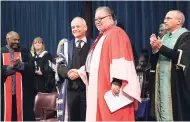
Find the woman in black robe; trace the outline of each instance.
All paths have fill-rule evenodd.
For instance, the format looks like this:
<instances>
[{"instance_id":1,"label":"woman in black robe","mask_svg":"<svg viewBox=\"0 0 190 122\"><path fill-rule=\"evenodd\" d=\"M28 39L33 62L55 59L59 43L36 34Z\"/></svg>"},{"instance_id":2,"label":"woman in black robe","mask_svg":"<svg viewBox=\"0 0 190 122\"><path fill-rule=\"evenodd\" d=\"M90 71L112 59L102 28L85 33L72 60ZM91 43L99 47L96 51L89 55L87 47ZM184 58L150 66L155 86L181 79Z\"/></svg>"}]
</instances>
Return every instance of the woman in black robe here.
<instances>
[{"instance_id":1,"label":"woman in black robe","mask_svg":"<svg viewBox=\"0 0 190 122\"><path fill-rule=\"evenodd\" d=\"M49 61L54 62L53 60L54 60L50 53L49 54L46 50L45 52L45 45L43 39L39 37L38 37L34 39L31 49L32 57L33 55L33 60L35 67L35 75L34 80L36 91L37 92L49 93L55 91L55 86L54 73L50 67L49 66Z\"/></svg>"}]
</instances>

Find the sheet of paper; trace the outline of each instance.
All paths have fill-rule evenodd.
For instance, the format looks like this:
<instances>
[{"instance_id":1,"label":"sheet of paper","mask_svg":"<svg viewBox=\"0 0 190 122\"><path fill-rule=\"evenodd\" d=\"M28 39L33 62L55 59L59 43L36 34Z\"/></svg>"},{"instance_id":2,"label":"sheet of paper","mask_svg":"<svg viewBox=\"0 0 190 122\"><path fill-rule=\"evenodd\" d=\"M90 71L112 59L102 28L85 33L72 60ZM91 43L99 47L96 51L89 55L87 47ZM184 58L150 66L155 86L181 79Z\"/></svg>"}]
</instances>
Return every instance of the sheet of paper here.
<instances>
[{"instance_id":1,"label":"sheet of paper","mask_svg":"<svg viewBox=\"0 0 190 122\"><path fill-rule=\"evenodd\" d=\"M133 98L129 97L131 96L126 95L121 91L120 90L119 96L115 96L113 95L111 90L107 92L106 92L104 96L104 98L108 106L108 107L112 113L116 111L121 108L122 108L127 105L128 105L133 102Z\"/></svg>"}]
</instances>

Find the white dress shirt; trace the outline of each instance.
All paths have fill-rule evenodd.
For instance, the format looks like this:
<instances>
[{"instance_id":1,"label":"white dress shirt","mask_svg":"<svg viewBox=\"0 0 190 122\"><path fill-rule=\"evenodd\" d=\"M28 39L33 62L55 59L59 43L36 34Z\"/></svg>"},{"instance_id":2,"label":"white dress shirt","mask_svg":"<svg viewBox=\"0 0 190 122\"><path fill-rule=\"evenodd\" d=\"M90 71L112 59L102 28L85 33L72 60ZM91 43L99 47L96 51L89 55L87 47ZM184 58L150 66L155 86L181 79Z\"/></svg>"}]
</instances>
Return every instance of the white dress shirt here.
<instances>
[{"instance_id":1,"label":"white dress shirt","mask_svg":"<svg viewBox=\"0 0 190 122\"><path fill-rule=\"evenodd\" d=\"M86 42L87 44L87 38L85 37L84 36L81 40L82 40L81 45L81 49L83 47ZM78 40L80 39L76 39L75 37L75 44L77 48L79 44Z\"/></svg>"}]
</instances>

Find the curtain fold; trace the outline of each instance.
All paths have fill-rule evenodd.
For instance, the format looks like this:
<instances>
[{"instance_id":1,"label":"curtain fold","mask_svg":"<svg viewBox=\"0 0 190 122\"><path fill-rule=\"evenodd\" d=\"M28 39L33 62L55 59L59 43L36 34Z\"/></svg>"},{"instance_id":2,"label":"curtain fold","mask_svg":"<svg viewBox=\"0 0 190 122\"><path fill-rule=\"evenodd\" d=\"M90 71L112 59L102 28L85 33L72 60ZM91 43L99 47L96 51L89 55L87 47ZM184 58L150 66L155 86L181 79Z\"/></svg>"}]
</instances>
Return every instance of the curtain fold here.
<instances>
[{"instance_id":1,"label":"curtain fold","mask_svg":"<svg viewBox=\"0 0 190 122\"><path fill-rule=\"evenodd\" d=\"M96 8L100 6L108 6L113 9L113 10L116 14L118 22L119 23L124 26L125 30L130 38L135 51L136 51L138 55L144 50L151 52L151 50L149 42L149 38L152 33L154 33L158 35L158 30L159 26L163 21L166 13L170 10L178 9L184 13L186 18L185 27L189 29L190 29L190 2L188 1L108 1L110 2L104 1L93 1L92 4L92 11L95 12ZM95 24L93 24L93 36L97 35L97 30L95 26Z\"/></svg>"},{"instance_id":2,"label":"curtain fold","mask_svg":"<svg viewBox=\"0 0 190 122\"><path fill-rule=\"evenodd\" d=\"M47 1L1 1L1 7L2 5L1 14L1 44L2 46L6 44L6 39L5 41L6 33L12 30L18 32L20 35L21 40L20 42L22 46L30 49L32 43L34 38L39 36L43 38L44 42L45 42L46 48L51 54L55 56L56 52L57 45L60 40L64 38L71 39L72 37L71 29L70 24L71 20L76 16L86 17L85 16L85 7L83 2L81 1Z\"/></svg>"},{"instance_id":3,"label":"curtain fold","mask_svg":"<svg viewBox=\"0 0 190 122\"><path fill-rule=\"evenodd\" d=\"M95 39L98 34L97 30L94 23L94 17L96 8L100 6L108 6L113 9L113 10L116 15L118 23L123 24L124 29L127 33L138 55L140 54L142 50L147 50L150 52L149 38L152 32L158 34L158 28L160 23L162 23L165 15L169 10L178 9L184 13L186 17L185 26L188 29L190 29L190 1L88 1L88 4L84 1L1 1L1 44L2 46L6 44L6 40L5 39L6 33L12 30L18 32L21 38L21 45L30 49L33 39L38 36L42 37L44 40L46 45L46 49L53 55L55 55L58 42L63 38L66 38L70 40L73 38L71 31L70 22L74 17L79 16L86 18L88 25L89 34ZM92 17L88 19L87 17Z\"/></svg>"}]
</instances>

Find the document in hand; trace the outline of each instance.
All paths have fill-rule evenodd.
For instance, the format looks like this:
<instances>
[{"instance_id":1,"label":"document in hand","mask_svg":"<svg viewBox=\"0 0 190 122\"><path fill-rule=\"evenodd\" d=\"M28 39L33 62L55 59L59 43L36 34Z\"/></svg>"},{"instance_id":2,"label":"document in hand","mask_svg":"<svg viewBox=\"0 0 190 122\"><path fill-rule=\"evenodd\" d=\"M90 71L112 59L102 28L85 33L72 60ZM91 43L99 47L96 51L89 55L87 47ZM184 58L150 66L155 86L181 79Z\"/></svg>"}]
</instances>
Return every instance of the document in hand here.
<instances>
[{"instance_id":1,"label":"document in hand","mask_svg":"<svg viewBox=\"0 0 190 122\"><path fill-rule=\"evenodd\" d=\"M108 106L108 107L112 113L120 109L121 108L122 108L127 105L128 105L134 101L133 98L132 98L124 93L123 91L120 91L119 96L115 96L113 95L111 90L107 92L106 92L104 96L104 98Z\"/></svg>"}]
</instances>

